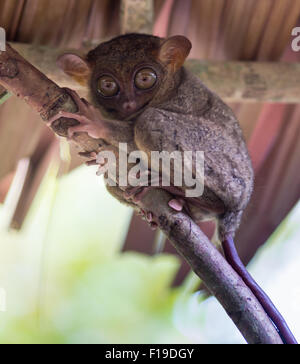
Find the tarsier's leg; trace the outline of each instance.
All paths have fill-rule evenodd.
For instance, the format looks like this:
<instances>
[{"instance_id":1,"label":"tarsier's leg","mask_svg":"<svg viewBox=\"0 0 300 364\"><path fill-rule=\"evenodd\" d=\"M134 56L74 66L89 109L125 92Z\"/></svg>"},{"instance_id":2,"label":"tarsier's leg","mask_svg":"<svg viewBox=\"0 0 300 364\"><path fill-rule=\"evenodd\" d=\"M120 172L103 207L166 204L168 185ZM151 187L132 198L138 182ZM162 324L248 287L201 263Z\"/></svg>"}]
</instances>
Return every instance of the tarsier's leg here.
<instances>
[{"instance_id":1,"label":"tarsier's leg","mask_svg":"<svg viewBox=\"0 0 300 364\"><path fill-rule=\"evenodd\" d=\"M232 267L239 275L255 296L262 306L269 317L272 321L276 327L284 343L289 344L298 344L287 324L284 319L270 299L267 295L255 281L249 273L239 257L231 234L222 234L223 236L222 241L222 245L226 259Z\"/></svg>"}]
</instances>

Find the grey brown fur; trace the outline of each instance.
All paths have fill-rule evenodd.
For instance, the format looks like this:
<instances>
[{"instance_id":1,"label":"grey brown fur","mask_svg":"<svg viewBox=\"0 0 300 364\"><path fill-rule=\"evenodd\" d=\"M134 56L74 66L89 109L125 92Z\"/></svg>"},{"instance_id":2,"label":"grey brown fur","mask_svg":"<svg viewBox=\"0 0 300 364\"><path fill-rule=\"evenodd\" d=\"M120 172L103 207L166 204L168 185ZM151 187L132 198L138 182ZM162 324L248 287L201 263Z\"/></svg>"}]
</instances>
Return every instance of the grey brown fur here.
<instances>
[{"instance_id":1,"label":"grey brown fur","mask_svg":"<svg viewBox=\"0 0 300 364\"><path fill-rule=\"evenodd\" d=\"M131 34L116 38L100 45L83 60L90 72L87 81L90 86L93 103L105 116L92 121L92 127L100 132L94 134L116 147L120 141L129 143L130 148L145 151L150 158L151 151L205 151L205 186L203 195L196 200L185 198L189 213L196 222L209 218L217 218L219 225L219 238L223 239L226 234L234 235L251 194L253 186L253 171L248 153L239 124L232 111L220 98L204 86L200 80L182 67L184 61L190 50L191 44L186 38L179 36L166 39L145 35ZM141 92L132 86L134 72L141 64L154 68L158 79L156 85L148 91ZM114 97L108 98L100 97L97 91L97 81L101 74L108 73L120 81L120 93ZM136 109L127 115L121 107L128 101L135 101ZM122 198L124 191L115 187L108 189L119 200L128 203L128 199ZM88 130L80 125L73 130L77 132ZM180 196L187 186L182 186L182 192L174 195Z\"/></svg>"},{"instance_id":2,"label":"grey brown fur","mask_svg":"<svg viewBox=\"0 0 300 364\"><path fill-rule=\"evenodd\" d=\"M245 144L239 124L232 111L220 98L205 87L199 79L184 69L182 69L180 82L175 94L164 103L154 102L138 117L135 123L135 136L138 148L150 152L154 150L165 150L171 152L175 150L197 150L205 152L205 192L210 190L211 194L205 193L203 197L205 205L210 204L211 200L220 207L221 200L224 205L225 214L219 214L221 234L226 233L234 234L239 224L241 216L251 196L253 185L253 171L247 148ZM154 138L155 131L160 130L160 139Z\"/></svg>"}]
</instances>

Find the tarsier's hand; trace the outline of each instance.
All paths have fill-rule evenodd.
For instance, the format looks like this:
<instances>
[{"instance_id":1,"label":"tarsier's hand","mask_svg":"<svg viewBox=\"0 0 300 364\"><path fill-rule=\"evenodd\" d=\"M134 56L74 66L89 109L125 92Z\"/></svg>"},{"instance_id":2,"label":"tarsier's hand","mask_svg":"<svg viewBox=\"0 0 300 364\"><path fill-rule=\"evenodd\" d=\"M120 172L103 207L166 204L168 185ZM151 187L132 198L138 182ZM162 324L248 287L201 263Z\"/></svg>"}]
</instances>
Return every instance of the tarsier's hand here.
<instances>
[{"instance_id":1,"label":"tarsier's hand","mask_svg":"<svg viewBox=\"0 0 300 364\"><path fill-rule=\"evenodd\" d=\"M72 138L75 132L86 132L91 137L96 139L105 138L106 131L105 128L104 123L102 123L103 117L99 109L96 108L90 104L84 99L79 97L77 93L69 88L65 88L66 92L70 95L77 106L78 110L76 113L67 112L63 111L58 112L55 116L48 121L47 125L50 126L57 120L62 117L69 118L77 120L80 124L73 126L68 129L68 137Z\"/></svg>"}]
</instances>

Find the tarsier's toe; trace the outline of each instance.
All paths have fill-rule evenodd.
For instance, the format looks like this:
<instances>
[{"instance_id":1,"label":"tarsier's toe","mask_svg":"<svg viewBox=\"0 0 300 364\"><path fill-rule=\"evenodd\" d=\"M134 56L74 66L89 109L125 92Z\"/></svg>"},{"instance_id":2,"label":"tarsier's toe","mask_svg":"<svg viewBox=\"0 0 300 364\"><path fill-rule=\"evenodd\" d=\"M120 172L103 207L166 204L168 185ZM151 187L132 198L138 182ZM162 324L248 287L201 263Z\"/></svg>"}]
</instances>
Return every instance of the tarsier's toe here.
<instances>
[{"instance_id":1,"label":"tarsier's toe","mask_svg":"<svg viewBox=\"0 0 300 364\"><path fill-rule=\"evenodd\" d=\"M96 174L97 176L101 176L102 174L106 173L106 166L105 168L106 163L105 158L104 158L101 156L97 156L96 160L96 164L100 166L99 167L98 170Z\"/></svg>"},{"instance_id":2,"label":"tarsier's toe","mask_svg":"<svg viewBox=\"0 0 300 364\"><path fill-rule=\"evenodd\" d=\"M97 153L95 152L79 152L79 154L82 158L83 157L91 159L93 159L91 158L96 159L97 157Z\"/></svg>"},{"instance_id":3,"label":"tarsier's toe","mask_svg":"<svg viewBox=\"0 0 300 364\"><path fill-rule=\"evenodd\" d=\"M140 201L144 195L146 191L146 188L144 187L139 186L135 187L129 188L124 192L124 197L129 200L131 200L136 203Z\"/></svg>"},{"instance_id":4,"label":"tarsier's toe","mask_svg":"<svg viewBox=\"0 0 300 364\"><path fill-rule=\"evenodd\" d=\"M71 140L75 133L85 132L89 134L89 126L83 123L80 115L79 114L77 118L76 116L76 120L80 122L80 124L73 126L69 127L68 130L68 138Z\"/></svg>"},{"instance_id":5,"label":"tarsier's toe","mask_svg":"<svg viewBox=\"0 0 300 364\"><path fill-rule=\"evenodd\" d=\"M139 209L138 214L139 216L144 217L146 214L144 210L143 209Z\"/></svg>"},{"instance_id":6,"label":"tarsier's toe","mask_svg":"<svg viewBox=\"0 0 300 364\"><path fill-rule=\"evenodd\" d=\"M154 221L155 216L154 215L152 212L147 212L147 213L142 209L141 208L138 212L138 215L142 217L142 219L146 221L151 229L154 230L156 230L158 228L158 224Z\"/></svg>"},{"instance_id":7,"label":"tarsier's toe","mask_svg":"<svg viewBox=\"0 0 300 364\"><path fill-rule=\"evenodd\" d=\"M85 113L86 109L87 109L88 105L87 101L79 96L75 91L69 88L64 88L64 89L72 98L78 108L77 114L78 113Z\"/></svg>"},{"instance_id":8,"label":"tarsier's toe","mask_svg":"<svg viewBox=\"0 0 300 364\"><path fill-rule=\"evenodd\" d=\"M152 221L153 223L153 213L152 212L148 212L146 215L146 218L147 222L151 223Z\"/></svg>"},{"instance_id":9,"label":"tarsier's toe","mask_svg":"<svg viewBox=\"0 0 300 364\"><path fill-rule=\"evenodd\" d=\"M134 193L134 189L132 188L130 189L126 189L124 192L124 198L128 200L130 200L132 197Z\"/></svg>"},{"instance_id":10,"label":"tarsier's toe","mask_svg":"<svg viewBox=\"0 0 300 364\"><path fill-rule=\"evenodd\" d=\"M182 211L185 203L184 200L180 199L173 199L171 200L170 200L168 204L170 208L171 207L174 210L180 212Z\"/></svg>"},{"instance_id":11,"label":"tarsier's toe","mask_svg":"<svg viewBox=\"0 0 300 364\"><path fill-rule=\"evenodd\" d=\"M95 159L93 160L91 160L84 163L88 166L91 166L98 165L97 160Z\"/></svg>"},{"instance_id":12,"label":"tarsier's toe","mask_svg":"<svg viewBox=\"0 0 300 364\"><path fill-rule=\"evenodd\" d=\"M150 223L150 227L152 230L156 230L158 228L158 224L156 222L152 222Z\"/></svg>"},{"instance_id":13,"label":"tarsier's toe","mask_svg":"<svg viewBox=\"0 0 300 364\"><path fill-rule=\"evenodd\" d=\"M133 202L137 203L141 201L147 192L149 188L150 187L140 187L134 195L133 198Z\"/></svg>"},{"instance_id":14,"label":"tarsier's toe","mask_svg":"<svg viewBox=\"0 0 300 364\"><path fill-rule=\"evenodd\" d=\"M67 139L70 140L72 139L74 135L78 130L76 126L72 127L69 127L67 133Z\"/></svg>"},{"instance_id":15,"label":"tarsier's toe","mask_svg":"<svg viewBox=\"0 0 300 364\"><path fill-rule=\"evenodd\" d=\"M51 128L54 122L61 118L62 117L61 113L63 112L60 112L58 113L47 121L46 124L47 126Z\"/></svg>"}]
</instances>

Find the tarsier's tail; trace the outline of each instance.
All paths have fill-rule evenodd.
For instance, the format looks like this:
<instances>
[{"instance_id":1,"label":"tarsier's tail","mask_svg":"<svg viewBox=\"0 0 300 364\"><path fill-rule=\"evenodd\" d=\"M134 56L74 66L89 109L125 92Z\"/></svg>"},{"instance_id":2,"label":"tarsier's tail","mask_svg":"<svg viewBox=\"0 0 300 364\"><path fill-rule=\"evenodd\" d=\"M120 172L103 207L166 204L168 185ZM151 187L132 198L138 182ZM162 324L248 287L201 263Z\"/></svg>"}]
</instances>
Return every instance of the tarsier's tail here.
<instances>
[{"instance_id":1,"label":"tarsier's tail","mask_svg":"<svg viewBox=\"0 0 300 364\"><path fill-rule=\"evenodd\" d=\"M233 239L230 235L226 235L222 242L222 246L224 251L225 256L228 262L232 267L239 275L255 296L260 303L271 320L276 327L278 332L282 339L285 344L297 344L296 340L284 319L265 292L262 290L249 273L240 259L235 247Z\"/></svg>"}]
</instances>

